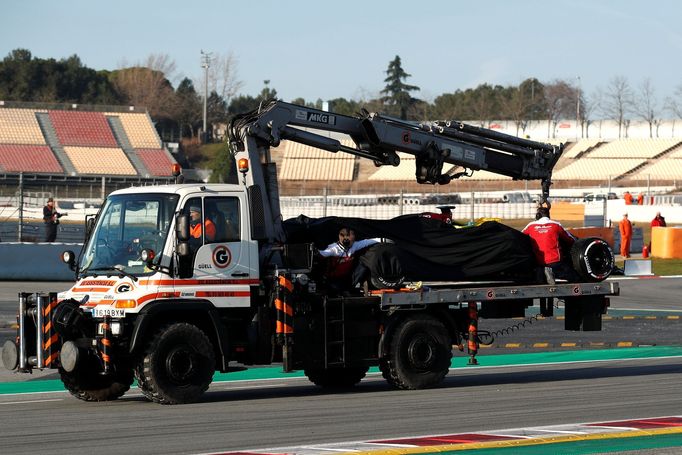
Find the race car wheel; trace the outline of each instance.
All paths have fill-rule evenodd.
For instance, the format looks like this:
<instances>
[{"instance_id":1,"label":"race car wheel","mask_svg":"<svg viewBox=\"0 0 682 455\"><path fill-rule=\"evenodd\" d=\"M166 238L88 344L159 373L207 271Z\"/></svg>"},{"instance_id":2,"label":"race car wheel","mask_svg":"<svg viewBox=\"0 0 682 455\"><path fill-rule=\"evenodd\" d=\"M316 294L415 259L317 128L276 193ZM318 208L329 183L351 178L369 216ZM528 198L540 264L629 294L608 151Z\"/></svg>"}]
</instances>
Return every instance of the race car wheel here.
<instances>
[{"instance_id":1,"label":"race car wheel","mask_svg":"<svg viewBox=\"0 0 682 455\"><path fill-rule=\"evenodd\" d=\"M601 281L607 278L613 271L615 264L615 258L613 252L605 240L598 238L584 238L576 241L573 245L570 253L573 266L581 280L593 282Z\"/></svg>"},{"instance_id":2,"label":"race car wheel","mask_svg":"<svg viewBox=\"0 0 682 455\"><path fill-rule=\"evenodd\" d=\"M352 387L359 383L365 376L368 370L368 367L355 367L353 368L332 368L324 369L320 368L310 369L305 369L304 373L308 378L312 382L316 385L325 388L347 388Z\"/></svg>"},{"instance_id":3,"label":"race car wheel","mask_svg":"<svg viewBox=\"0 0 682 455\"><path fill-rule=\"evenodd\" d=\"M135 374L142 392L145 397L152 401L163 404L179 404L196 402L207 389L212 379L215 368L215 356L213 347L209 339L204 332L194 325L183 323L175 323L164 327L158 331L148 345L142 358L135 370Z\"/></svg>"},{"instance_id":4,"label":"race car wheel","mask_svg":"<svg viewBox=\"0 0 682 455\"><path fill-rule=\"evenodd\" d=\"M452 355L450 337L444 325L439 321L431 316L422 314L413 316L401 322L394 332L390 340L388 355L384 357L380 363L380 368L385 379L394 386L401 389L421 389L435 386L441 382L448 372Z\"/></svg>"}]
</instances>

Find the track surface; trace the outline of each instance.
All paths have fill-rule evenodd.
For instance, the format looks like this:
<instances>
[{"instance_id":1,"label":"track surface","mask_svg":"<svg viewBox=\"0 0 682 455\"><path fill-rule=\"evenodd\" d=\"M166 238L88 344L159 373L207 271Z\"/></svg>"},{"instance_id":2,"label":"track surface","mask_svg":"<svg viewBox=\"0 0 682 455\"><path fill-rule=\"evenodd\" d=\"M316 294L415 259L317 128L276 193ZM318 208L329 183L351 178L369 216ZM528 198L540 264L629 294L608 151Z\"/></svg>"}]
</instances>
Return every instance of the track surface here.
<instances>
[{"instance_id":1,"label":"track surface","mask_svg":"<svg viewBox=\"0 0 682 455\"><path fill-rule=\"evenodd\" d=\"M101 404L80 402L63 392L25 395L1 395L0 400L0 438L7 453L82 453L89 450L99 453L190 453L228 451L423 435L486 431L529 426L557 425L576 422L620 420L679 414L682 404L679 384L682 371L682 357L656 359L608 361L596 363L459 369L449 374L442 388L407 392L390 389L380 378L370 377L350 393L323 393L303 378L297 379L215 384L200 403L183 406L161 406L148 403L134 392L116 402Z\"/></svg>"},{"instance_id":2,"label":"track surface","mask_svg":"<svg viewBox=\"0 0 682 455\"><path fill-rule=\"evenodd\" d=\"M681 378L682 357L621 360L553 365L529 365L485 368L487 355L517 351L491 348L479 357L482 367L453 369L441 388L419 391L395 391L378 376L369 376L354 391L344 393L324 392L309 383L305 378L275 379L264 381L217 383L212 386L201 403L183 406L161 406L148 403L134 389L121 400L109 403L85 403L70 397L67 393L7 394L0 396L0 440L5 453L145 453L156 454L217 452L404 437L409 436L489 431L511 428L634 419L681 414L682 406ZM561 321L540 321L532 328L518 333L519 339L525 340L540 329L539 339L553 336L551 343L558 343L567 336L612 338L621 340L638 336L652 344L682 344L682 322L664 317L680 313L678 292L682 280L634 280L621 282L623 296L612 299L613 321L605 321L603 332L573 334L560 330ZM0 282L0 314L14 311L15 289ZM52 290L54 286L33 284L27 290ZM2 381L15 380L13 376L2 375ZM636 319L623 319L623 315L634 315ZM11 331L7 330L0 335L11 336Z\"/></svg>"}]
</instances>

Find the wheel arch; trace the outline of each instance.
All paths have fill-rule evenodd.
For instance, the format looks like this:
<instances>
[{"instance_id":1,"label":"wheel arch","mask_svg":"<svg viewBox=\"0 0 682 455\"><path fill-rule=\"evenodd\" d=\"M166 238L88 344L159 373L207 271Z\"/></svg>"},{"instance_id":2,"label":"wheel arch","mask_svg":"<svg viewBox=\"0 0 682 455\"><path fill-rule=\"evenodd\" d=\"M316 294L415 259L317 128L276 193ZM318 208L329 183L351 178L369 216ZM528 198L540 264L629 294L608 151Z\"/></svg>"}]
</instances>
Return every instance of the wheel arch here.
<instances>
[{"instance_id":1,"label":"wheel arch","mask_svg":"<svg viewBox=\"0 0 682 455\"><path fill-rule=\"evenodd\" d=\"M129 353L134 354L144 347L145 340L160 327L175 322L183 322L193 324L202 330L209 338L213 345L216 356L219 360L218 365L221 371L226 371L228 366L229 340L226 327L221 321L218 311L210 301L202 300L171 299L173 300L158 300L148 303L135 320L130 340Z\"/></svg>"}]
</instances>

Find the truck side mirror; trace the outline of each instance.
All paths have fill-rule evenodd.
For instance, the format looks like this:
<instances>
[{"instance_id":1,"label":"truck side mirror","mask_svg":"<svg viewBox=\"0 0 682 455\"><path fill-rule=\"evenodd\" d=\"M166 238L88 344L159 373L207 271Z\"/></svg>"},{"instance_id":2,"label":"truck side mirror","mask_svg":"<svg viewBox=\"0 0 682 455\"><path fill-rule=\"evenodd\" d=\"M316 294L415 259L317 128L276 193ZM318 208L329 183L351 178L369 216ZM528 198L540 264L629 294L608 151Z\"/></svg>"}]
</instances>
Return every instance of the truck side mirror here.
<instances>
[{"instance_id":1,"label":"truck side mirror","mask_svg":"<svg viewBox=\"0 0 682 455\"><path fill-rule=\"evenodd\" d=\"M85 236L87 239L91 233L95 225L95 217L87 217L85 223Z\"/></svg>"},{"instance_id":2,"label":"truck side mirror","mask_svg":"<svg viewBox=\"0 0 682 455\"><path fill-rule=\"evenodd\" d=\"M176 219L176 236L179 242L187 242L190 237L190 229L189 216L186 214L179 214Z\"/></svg>"},{"instance_id":3,"label":"truck side mirror","mask_svg":"<svg viewBox=\"0 0 682 455\"><path fill-rule=\"evenodd\" d=\"M189 244L189 242L185 241L178 243L176 250L177 255L181 258L187 257L191 255L191 250Z\"/></svg>"}]
</instances>

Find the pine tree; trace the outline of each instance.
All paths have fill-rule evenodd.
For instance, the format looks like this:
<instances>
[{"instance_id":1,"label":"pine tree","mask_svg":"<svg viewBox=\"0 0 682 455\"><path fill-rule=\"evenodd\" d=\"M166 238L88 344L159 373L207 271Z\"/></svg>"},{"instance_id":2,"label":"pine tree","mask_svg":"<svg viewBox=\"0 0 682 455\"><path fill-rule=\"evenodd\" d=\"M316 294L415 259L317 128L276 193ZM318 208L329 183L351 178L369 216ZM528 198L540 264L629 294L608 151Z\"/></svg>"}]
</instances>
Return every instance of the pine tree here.
<instances>
[{"instance_id":1,"label":"pine tree","mask_svg":"<svg viewBox=\"0 0 682 455\"><path fill-rule=\"evenodd\" d=\"M380 92L385 95L382 99L383 102L392 106L396 106L399 110L401 119L406 119L408 109L418 100L410 95L410 92L421 90L418 86L405 84L403 81L412 76L403 70L400 57L397 54L393 61L390 62L386 71L387 76L384 81L388 85Z\"/></svg>"}]
</instances>

